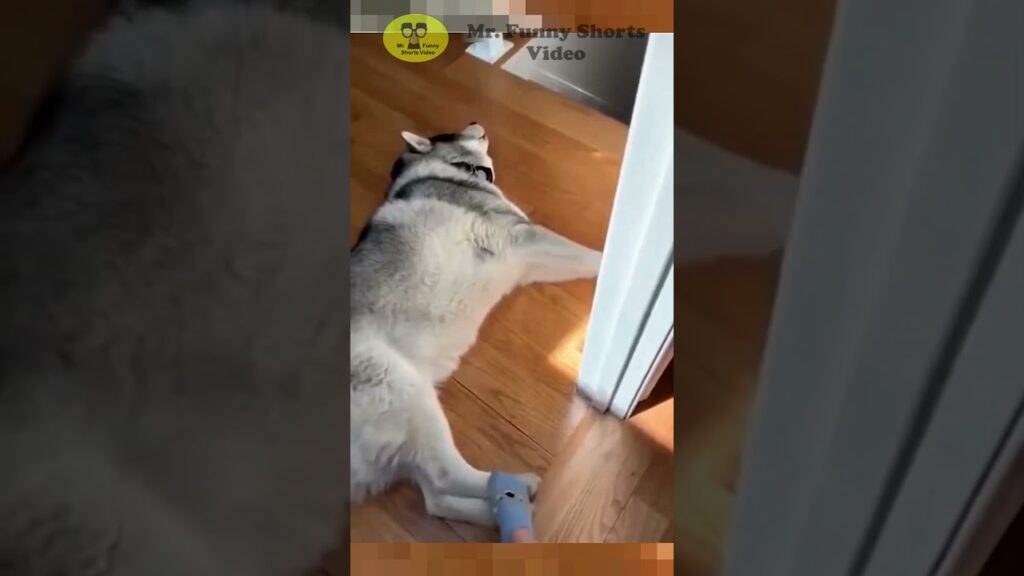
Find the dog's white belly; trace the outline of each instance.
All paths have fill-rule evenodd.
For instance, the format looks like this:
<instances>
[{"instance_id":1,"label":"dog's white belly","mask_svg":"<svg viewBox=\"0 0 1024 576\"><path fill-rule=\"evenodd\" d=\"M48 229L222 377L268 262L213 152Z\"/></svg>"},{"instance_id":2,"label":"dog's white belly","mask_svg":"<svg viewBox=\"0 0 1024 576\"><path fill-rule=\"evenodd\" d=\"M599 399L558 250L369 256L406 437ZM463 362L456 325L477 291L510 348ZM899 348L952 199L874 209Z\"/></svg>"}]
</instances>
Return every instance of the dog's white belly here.
<instances>
[{"instance_id":1,"label":"dog's white belly","mask_svg":"<svg viewBox=\"0 0 1024 576\"><path fill-rule=\"evenodd\" d=\"M480 328L487 316L500 299L514 287L514 282L504 283L493 287L485 294L478 294L474 300L473 305L465 307L461 312L448 318L448 322L436 324L415 336L416 342L407 350L412 350L418 367L428 376L434 384L440 385L454 373L463 357L476 342Z\"/></svg>"},{"instance_id":2,"label":"dog's white belly","mask_svg":"<svg viewBox=\"0 0 1024 576\"><path fill-rule=\"evenodd\" d=\"M479 327L482 322L482 317L480 322L470 319L447 325L437 327L431 326L427 327L421 326L400 330L396 333L397 346L416 367L421 374L433 384L441 384L456 370L463 356L472 346L476 340Z\"/></svg>"}]
</instances>

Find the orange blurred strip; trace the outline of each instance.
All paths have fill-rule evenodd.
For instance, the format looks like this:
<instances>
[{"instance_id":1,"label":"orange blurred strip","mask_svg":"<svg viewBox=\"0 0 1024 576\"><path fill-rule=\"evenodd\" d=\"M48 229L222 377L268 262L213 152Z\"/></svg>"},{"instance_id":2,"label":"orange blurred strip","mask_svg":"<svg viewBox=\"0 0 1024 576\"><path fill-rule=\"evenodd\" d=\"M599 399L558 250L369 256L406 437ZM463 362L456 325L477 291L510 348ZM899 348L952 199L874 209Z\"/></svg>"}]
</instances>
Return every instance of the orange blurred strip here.
<instances>
[{"instance_id":1,"label":"orange blurred strip","mask_svg":"<svg viewBox=\"0 0 1024 576\"><path fill-rule=\"evenodd\" d=\"M597 576L626 574L640 576L670 576L673 572L673 544L667 544L375 544L351 544L351 567L353 576L369 576L399 574L411 576L501 576L523 575L532 576L578 575Z\"/></svg>"},{"instance_id":2,"label":"orange blurred strip","mask_svg":"<svg viewBox=\"0 0 1024 576\"><path fill-rule=\"evenodd\" d=\"M526 0L526 13L534 15L543 15L543 27L569 27L575 30L580 26L595 26L602 29L613 28L643 28L645 32L674 32L674 1L667 0Z\"/></svg>"}]
</instances>

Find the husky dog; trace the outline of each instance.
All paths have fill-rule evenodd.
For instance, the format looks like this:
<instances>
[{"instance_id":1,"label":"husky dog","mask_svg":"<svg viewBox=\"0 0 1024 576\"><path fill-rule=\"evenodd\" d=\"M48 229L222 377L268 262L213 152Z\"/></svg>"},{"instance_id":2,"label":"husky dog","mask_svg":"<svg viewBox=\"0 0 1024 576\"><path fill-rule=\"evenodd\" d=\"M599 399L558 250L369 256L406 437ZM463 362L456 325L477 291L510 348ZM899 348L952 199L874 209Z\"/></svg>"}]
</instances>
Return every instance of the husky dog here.
<instances>
[{"instance_id":1,"label":"husky dog","mask_svg":"<svg viewBox=\"0 0 1024 576\"><path fill-rule=\"evenodd\" d=\"M0 575L134 576L298 575L316 566L324 553L337 546L344 499L345 320L344 184L338 161L349 152L341 130L344 56L339 30L264 7L172 12L142 9L99 30L72 67L47 119L9 172L0 175Z\"/></svg>"},{"instance_id":2,"label":"husky dog","mask_svg":"<svg viewBox=\"0 0 1024 576\"><path fill-rule=\"evenodd\" d=\"M401 134L408 148L394 164L388 197L364 229L352 253L350 264L351 312L351 497L360 501L400 478L416 480L423 493L429 514L491 527L496 522L486 500L489 473L474 468L458 453L435 389L454 372L463 354L470 348L486 315L498 301L516 287L535 282L559 282L596 276L602 255L535 224L494 185L494 166L488 152L488 136L481 125L472 123L459 133L424 137L406 131ZM536 475L523 474L533 497L540 482Z\"/></svg>"}]
</instances>

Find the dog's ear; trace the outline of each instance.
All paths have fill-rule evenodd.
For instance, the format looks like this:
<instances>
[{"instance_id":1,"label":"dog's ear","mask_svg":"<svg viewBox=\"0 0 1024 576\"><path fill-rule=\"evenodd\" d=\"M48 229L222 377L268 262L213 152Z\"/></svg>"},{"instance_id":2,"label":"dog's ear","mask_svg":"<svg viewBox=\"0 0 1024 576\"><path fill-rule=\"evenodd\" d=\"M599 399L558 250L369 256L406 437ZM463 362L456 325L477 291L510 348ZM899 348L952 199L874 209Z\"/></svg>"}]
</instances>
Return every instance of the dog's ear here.
<instances>
[{"instance_id":1,"label":"dog's ear","mask_svg":"<svg viewBox=\"0 0 1024 576\"><path fill-rule=\"evenodd\" d=\"M406 143L411 151L421 153L426 153L433 147L429 139L423 137L407 131L402 131L401 134L403 139Z\"/></svg>"}]
</instances>

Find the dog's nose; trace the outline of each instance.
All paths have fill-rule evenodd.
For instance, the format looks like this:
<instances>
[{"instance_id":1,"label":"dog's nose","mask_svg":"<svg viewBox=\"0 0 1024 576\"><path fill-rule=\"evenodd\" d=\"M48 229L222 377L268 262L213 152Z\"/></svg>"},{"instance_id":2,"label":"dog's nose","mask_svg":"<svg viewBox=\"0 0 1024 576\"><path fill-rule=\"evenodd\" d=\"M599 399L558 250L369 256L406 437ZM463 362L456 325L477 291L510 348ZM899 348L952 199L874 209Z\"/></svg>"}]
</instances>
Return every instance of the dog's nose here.
<instances>
[{"instance_id":1,"label":"dog's nose","mask_svg":"<svg viewBox=\"0 0 1024 576\"><path fill-rule=\"evenodd\" d=\"M476 125L479 123L475 121L472 121L468 124L472 126L472 125Z\"/></svg>"}]
</instances>

